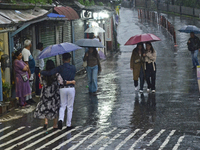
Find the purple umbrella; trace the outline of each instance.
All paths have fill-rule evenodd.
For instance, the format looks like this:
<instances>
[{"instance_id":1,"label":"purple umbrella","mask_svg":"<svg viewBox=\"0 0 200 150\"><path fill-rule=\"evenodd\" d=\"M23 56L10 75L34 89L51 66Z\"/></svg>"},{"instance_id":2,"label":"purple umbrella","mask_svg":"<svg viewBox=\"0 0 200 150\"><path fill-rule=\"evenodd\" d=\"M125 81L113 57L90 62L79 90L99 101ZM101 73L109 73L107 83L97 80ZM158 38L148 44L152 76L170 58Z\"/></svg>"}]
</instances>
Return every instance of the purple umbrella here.
<instances>
[{"instance_id":1,"label":"purple umbrella","mask_svg":"<svg viewBox=\"0 0 200 150\"><path fill-rule=\"evenodd\" d=\"M52 45L49 46L44 49L43 50L38 57L38 59L41 59L50 57L62 54L73 51L80 49L82 49L82 48L76 45L71 43L66 42L64 43Z\"/></svg>"}]
</instances>

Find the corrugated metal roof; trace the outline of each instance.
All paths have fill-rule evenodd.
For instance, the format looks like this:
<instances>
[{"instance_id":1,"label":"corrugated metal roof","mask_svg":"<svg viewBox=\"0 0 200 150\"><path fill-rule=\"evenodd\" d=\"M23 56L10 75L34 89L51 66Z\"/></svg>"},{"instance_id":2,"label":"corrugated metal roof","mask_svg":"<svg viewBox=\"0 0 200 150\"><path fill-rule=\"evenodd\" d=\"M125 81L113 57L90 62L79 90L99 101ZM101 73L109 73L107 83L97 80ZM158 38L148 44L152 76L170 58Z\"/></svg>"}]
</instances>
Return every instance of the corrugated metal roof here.
<instances>
[{"instance_id":1,"label":"corrugated metal roof","mask_svg":"<svg viewBox=\"0 0 200 150\"><path fill-rule=\"evenodd\" d=\"M66 6L66 7L61 6L63 7L54 7L54 9L57 13L61 15L65 15L68 20L74 20L79 19L79 16L75 10L70 7Z\"/></svg>"},{"instance_id":2,"label":"corrugated metal roof","mask_svg":"<svg viewBox=\"0 0 200 150\"><path fill-rule=\"evenodd\" d=\"M38 8L34 8L36 9L28 10L0 10L0 25L7 25L12 23L15 24L23 22L27 22L42 16L48 13L48 11L44 9Z\"/></svg>"}]
</instances>

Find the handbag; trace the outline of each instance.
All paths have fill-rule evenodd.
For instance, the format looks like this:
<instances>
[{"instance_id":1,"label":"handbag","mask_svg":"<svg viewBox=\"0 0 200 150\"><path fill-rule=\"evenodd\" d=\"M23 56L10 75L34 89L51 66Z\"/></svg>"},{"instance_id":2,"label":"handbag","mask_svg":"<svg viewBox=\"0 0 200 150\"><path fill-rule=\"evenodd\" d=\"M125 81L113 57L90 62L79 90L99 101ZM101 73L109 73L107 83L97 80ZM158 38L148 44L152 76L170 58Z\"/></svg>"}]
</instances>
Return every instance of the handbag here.
<instances>
[{"instance_id":1,"label":"handbag","mask_svg":"<svg viewBox=\"0 0 200 150\"><path fill-rule=\"evenodd\" d=\"M24 74L21 74L21 76L24 82L28 81L29 79L26 73L22 73Z\"/></svg>"},{"instance_id":2,"label":"handbag","mask_svg":"<svg viewBox=\"0 0 200 150\"><path fill-rule=\"evenodd\" d=\"M83 65L82 65L85 69L87 66L87 61L83 61Z\"/></svg>"}]
</instances>

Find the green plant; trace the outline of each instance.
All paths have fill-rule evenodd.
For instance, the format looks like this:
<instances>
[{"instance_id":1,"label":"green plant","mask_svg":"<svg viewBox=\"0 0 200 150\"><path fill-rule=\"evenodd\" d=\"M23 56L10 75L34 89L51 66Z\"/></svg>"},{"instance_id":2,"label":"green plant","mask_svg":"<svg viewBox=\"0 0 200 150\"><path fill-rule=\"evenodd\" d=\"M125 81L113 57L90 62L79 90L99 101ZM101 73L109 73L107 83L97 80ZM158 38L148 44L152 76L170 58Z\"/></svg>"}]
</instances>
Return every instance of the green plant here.
<instances>
[{"instance_id":1,"label":"green plant","mask_svg":"<svg viewBox=\"0 0 200 150\"><path fill-rule=\"evenodd\" d=\"M103 6L105 5L101 2L97 3L101 6Z\"/></svg>"},{"instance_id":2,"label":"green plant","mask_svg":"<svg viewBox=\"0 0 200 150\"><path fill-rule=\"evenodd\" d=\"M95 5L95 4L94 0L92 0L90 3L91 7L93 5Z\"/></svg>"},{"instance_id":3,"label":"green plant","mask_svg":"<svg viewBox=\"0 0 200 150\"><path fill-rule=\"evenodd\" d=\"M11 89L11 85L9 83L5 82L2 83L3 91L3 98L5 101L8 100L9 94Z\"/></svg>"},{"instance_id":4,"label":"green plant","mask_svg":"<svg viewBox=\"0 0 200 150\"><path fill-rule=\"evenodd\" d=\"M83 5L85 5L83 0L78 0L79 3Z\"/></svg>"},{"instance_id":5,"label":"green plant","mask_svg":"<svg viewBox=\"0 0 200 150\"><path fill-rule=\"evenodd\" d=\"M90 6L90 1L89 0L85 0L85 6Z\"/></svg>"}]
</instances>

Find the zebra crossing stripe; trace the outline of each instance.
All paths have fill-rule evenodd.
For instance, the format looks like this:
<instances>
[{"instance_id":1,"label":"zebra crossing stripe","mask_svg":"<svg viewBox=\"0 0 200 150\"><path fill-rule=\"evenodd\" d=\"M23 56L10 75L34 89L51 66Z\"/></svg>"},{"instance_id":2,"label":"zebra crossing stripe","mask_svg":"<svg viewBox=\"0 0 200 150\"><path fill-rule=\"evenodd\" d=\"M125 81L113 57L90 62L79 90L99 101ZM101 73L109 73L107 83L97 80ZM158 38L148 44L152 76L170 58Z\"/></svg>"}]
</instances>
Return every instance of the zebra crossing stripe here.
<instances>
[{"instance_id":1,"label":"zebra crossing stripe","mask_svg":"<svg viewBox=\"0 0 200 150\"><path fill-rule=\"evenodd\" d=\"M21 149L22 150L24 150L33 146L34 145L35 145L40 142L55 134L59 132L61 132L61 130L57 130L57 131L51 133L47 135L42 138L39 139L32 143Z\"/></svg>"},{"instance_id":2,"label":"zebra crossing stripe","mask_svg":"<svg viewBox=\"0 0 200 150\"><path fill-rule=\"evenodd\" d=\"M0 130L0 132L1 132L11 127L12 126L7 126L9 127L6 127Z\"/></svg>"},{"instance_id":3,"label":"zebra crossing stripe","mask_svg":"<svg viewBox=\"0 0 200 150\"><path fill-rule=\"evenodd\" d=\"M107 133L103 136L100 137L86 148L86 149L90 149L100 141L104 138L105 138L105 135L108 135L113 132L113 131L117 129L118 128L114 128L114 129Z\"/></svg>"},{"instance_id":4,"label":"zebra crossing stripe","mask_svg":"<svg viewBox=\"0 0 200 150\"><path fill-rule=\"evenodd\" d=\"M110 144L114 141L116 141L114 140L121 136L121 134L125 133L127 130L128 129L125 129L123 130L119 133L117 134L105 144L104 143L103 147L99 148L99 150L103 150Z\"/></svg>"},{"instance_id":5,"label":"zebra crossing stripe","mask_svg":"<svg viewBox=\"0 0 200 150\"><path fill-rule=\"evenodd\" d=\"M15 141L28 135L42 128L43 127L39 127L35 129L30 131L31 132L28 132L20 136L18 136L18 137L3 143L4 144L0 144L0 147L2 147Z\"/></svg>"},{"instance_id":6,"label":"zebra crossing stripe","mask_svg":"<svg viewBox=\"0 0 200 150\"><path fill-rule=\"evenodd\" d=\"M51 144L60 139L64 137L68 134L78 129L79 128L81 127L79 126L75 128L68 131L63 134L60 135L47 143L40 147L35 150L39 150L42 149Z\"/></svg>"},{"instance_id":7,"label":"zebra crossing stripe","mask_svg":"<svg viewBox=\"0 0 200 150\"><path fill-rule=\"evenodd\" d=\"M136 129L134 132L127 137L124 139L126 140L124 140L120 143L119 143L115 149L116 150L118 150L129 140L139 131L140 131L140 129Z\"/></svg>"},{"instance_id":8,"label":"zebra crossing stripe","mask_svg":"<svg viewBox=\"0 0 200 150\"><path fill-rule=\"evenodd\" d=\"M89 127L83 131L81 131L81 132L77 134L73 137L66 141L54 148L51 150L56 150L61 148L63 146L70 142L81 135L82 133L86 132L92 128L93 127Z\"/></svg>"},{"instance_id":9,"label":"zebra crossing stripe","mask_svg":"<svg viewBox=\"0 0 200 150\"><path fill-rule=\"evenodd\" d=\"M165 130L163 129L148 143L150 144L147 144L147 146L151 146L160 136L164 131L165 133Z\"/></svg>"},{"instance_id":10,"label":"zebra crossing stripe","mask_svg":"<svg viewBox=\"0 0 200 150\"><path fill-rule=\"evenodd\" d=\"M0 140L1 140L19 131L25 128L25 126L24 126L22 127L21 127L12 131L5 135L1 137L0 136Z\"/></svg>"},{"instance_id":11,"label":"zebra crossing stripe","mask_svg":"<svg viewBox=\"0 0 200 150\"><path fill-rule=\"evenodd\" d=\"M185 136L186 135L182 136L178 139L178 140L177 144L174 146L172 150L177 150L180 145L180 144L183 140Z\"/></svg>"},{"instance_id":12,"label":"zebra crossing stripe","mask_svg":"<svg viewBox=\"0 0 200 150\"><path fill-rule=\"evenodd\" d=\"M137 140L135 142L129 149L130 150L134 150L134 148L137 144L139 142L153 130L154 129L150 129L145 132L147 133L145 133Z\"/></svg>"},{"instance_id":13,"label":"zebra crossing stripe","mask_svg":"<svg viewBox=\"0 0 200 150\"><path fill-rule=\"evenodd\" d=\"M90 134L87 136L77 144L75 145L74 145L67 150L73 150L80 146L83 142L90 138L102 129L100 128L97 130L91 134Z\"/></svg>"},{"instance_id":14,"label":"zebra crossing stripe","mask_svg":"<svg viewBox=\"0 0 200 150\"><path fill-rule=\"evenodd\" d=\"M158 150L162 150L168 143L171 137L175 132L177 130L172 130L168 136Z\"/></svg>"},{"instance_id":15,"label":"zebra crossing stripe","mask_svg":"<svg viewBox=\"0 0 200 150\"><path fill-rule=\"evenodd\" d=\"M10 147L5 149L5 150L9 150L13 148L26 142L32 139L33 139L38 136L42 134L44 134L44 132L49 131L53 129L53 127L52 127L50 128L49 128L45 131L41 132L26 139L21 142L18 143L13 145Z\"/></svg>"}]
</instances>

